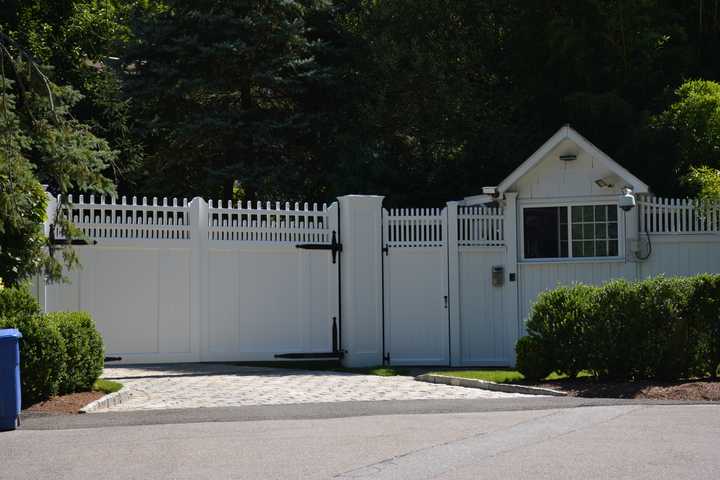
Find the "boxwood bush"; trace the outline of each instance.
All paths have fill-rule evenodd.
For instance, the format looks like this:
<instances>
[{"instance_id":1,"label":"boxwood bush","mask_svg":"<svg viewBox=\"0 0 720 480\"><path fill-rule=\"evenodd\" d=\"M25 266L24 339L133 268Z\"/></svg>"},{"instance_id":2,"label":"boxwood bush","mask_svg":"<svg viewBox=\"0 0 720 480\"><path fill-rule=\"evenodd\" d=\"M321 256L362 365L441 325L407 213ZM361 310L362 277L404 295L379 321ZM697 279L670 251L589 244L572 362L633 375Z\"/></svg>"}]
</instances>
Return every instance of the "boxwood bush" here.
<instances>
[{"instance_id":1,"label":"boxwood bush","mask_svg":"<svg viewBox=\"0 0 720 480\"><path fill-rule=\"evenodd\" d=\"M21 331L20 348L21 388L23 407L46 399L59 393L61 389L61 384L65 375L66 361L65 341L56 325L49 323L42 315L34 315L29 317L18 316L12 317L0 317L0 328L16 328Z\"/></svg>"},{"instance_id":2,"label":"boxwood bush","mask_svg":"<svg viewBox=\"0 0 720 480\"><path fill-rule=\"evenodd\" d=\"M65 342L66 366L63 378L60 387L60 393L67 393L90 390L102 371L104 363L104 352L102 339L95 327L94 321L87 312L58 312L45 315L48 323L56 326Z\"/></svg>"},{"instance_id":3,"label":"boxwood bush","mask_svg":"<svg viewBox=\"0 0 720 480\"><path fill-rule=\"evenodd\" d=\"M527 336L520 340L516 348L518 356L518 369L529 378L537 378L539 363L543 370L557 371L572 376L583 370L588 370L600 377L618 379L657 379L668 380L716 374L720 358L720 275L706 275L672 278L658 277L636 282L617 280L599 286L577 285L562 287L541 294L533 306L527 325Z\"/></svg>"},{"instance_id":4,"label":"boxwood bush","mask_svg":"<svg viewBox=\"0 0 720 480\"><path fill-rule=\"evenodd\" d=\"M104 356L102 340L90 316L83 312L64 312L45 315L41 314L38 304L27 289L23 287L0 289L0 328L17 328L22 334L20 341L20 350L22 393L23 406L27 406L58 394L89 390L102 371Z\"/></svg>"}]
</instances>

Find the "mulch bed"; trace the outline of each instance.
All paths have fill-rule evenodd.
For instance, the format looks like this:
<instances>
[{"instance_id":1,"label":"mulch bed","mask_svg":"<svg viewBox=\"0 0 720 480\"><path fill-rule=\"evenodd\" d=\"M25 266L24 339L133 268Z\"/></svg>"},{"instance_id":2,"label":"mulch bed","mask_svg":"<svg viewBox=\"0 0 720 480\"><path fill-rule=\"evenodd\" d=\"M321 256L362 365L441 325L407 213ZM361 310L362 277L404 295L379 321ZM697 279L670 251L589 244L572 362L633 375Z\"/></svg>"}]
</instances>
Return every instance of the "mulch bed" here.
<instances>
[{"instance_id":1,"label":"mulch bed","mask_svg":"<svg viewBox=\"0 0 720 480\"><path fill-rule=\"evenodd\" d=\"M102 397L106 394L102 392L90 391L92 392L83 392L75 393L53 397L46 401L37 403L23 410L23 412L63 414L77 414L81 408L93 401Z\"/></svg>"},{"instance_id":2,"label":"mulch bed","mask_svg":"<svg viewBox=\"0 0 720 480\"><path fill-rule=\"evenodd\" d=\"M573 380L567 380L549 381L533 385L541 387L549 388L566 392L569 396L583 397L606 398L647 399L660 400L711 401L720 401L720 380L699 380L672 382L649 382L645 381L633 382L599 382L593 379L581 378Z\"/></svg>"}]
</instances>

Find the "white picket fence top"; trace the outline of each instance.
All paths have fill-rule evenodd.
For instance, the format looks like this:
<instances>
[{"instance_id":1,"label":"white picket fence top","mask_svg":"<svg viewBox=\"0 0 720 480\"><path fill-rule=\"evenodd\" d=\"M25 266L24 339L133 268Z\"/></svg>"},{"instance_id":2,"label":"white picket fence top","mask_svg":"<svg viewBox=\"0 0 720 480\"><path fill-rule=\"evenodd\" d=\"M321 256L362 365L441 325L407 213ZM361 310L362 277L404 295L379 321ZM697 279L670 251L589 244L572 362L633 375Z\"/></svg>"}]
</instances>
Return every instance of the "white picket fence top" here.
<instances>
[{"instance_id":1,"label":"white picket fence top","mask_svg":"<svg viewBox=\"0 0 720 480\"><path fill-rule=\"evenodd\" d=\"M256 202L254 207L250 201L243 207L242 203L227 202L225 207L222 201L218 201L216 205L210 199L208 208L209 234L210 240L219 241L292 243L329 243L331 239L330 222L327 205L290 203L270 202Z\"/></svg>"},{"instance_id":2,"label":"white picket fence top","mask_svg":"<svg viewBox=\"0 0 720 480\"><path fill-rule=\"evenodd\" d=\"M156 196L150 202L145 196L140 199L134 196L128 200L125 196L113 199L102 196L96 198L93 194L88 197L80 195L76 202L70 194L68 198L70 219L87 237L94 239L157 239L190 240L190 227L189 203L187 199L163 198L160 202Z\"/></svg>"},{"instance_id":3,"label":"white picket fence top","mask_svg":"<svg viewBox=\"0 0 720 480\"><path fill-rule=\"evenodd\" d=\"M489 247L502 246L505 244L504 233L504 213L502 208L490 208L475 206L460 206L458 209L458 244L462 246L480 246Z\"/></svg>"},{"instance_id":4,"label":"white picket fence top","mask_svg":"<svg viewBox=\"0 0 720 480\"><path fill-rule=\"evenodd\" d=\"M192 210L193 203L185 199L121 197L112 199L91 195L87 197L82 195L75 199L69 195L67 211L71 220L88 239L137 240L190 240L195 234L206 235L209 240L216 241L277 243L329 243L331 239L331 229L328 205L271 202L247 204L220 201L207 203L207 221L205 225L200 224L199 210ZM62 232L56 232L58 238L62 238Z\"/></svg>"},{"instance_id":5,"label":"white picket fence top","mask_svg":"<svg viewBox=\"0 0 720 480\"><path fill-rule=\"evenodd\" d=\"M406 209L390 209L384 211L385 244L390 247L434 247L443 246L445 241L444 210L439 208L410 208Z\"/></svg>"},{"instance_id":6,"label":"white picket fence top","mask_svg":"<svg viewBox=\"0 0 720 480\"><path fill-rule=\"evenodd\" d=\"M720 232L720 204L704 203L696 199L675 199L656 197L646 197L638 200L640 231L652 234L691 234L714 233Z\"/></svg>"}]
</instances>

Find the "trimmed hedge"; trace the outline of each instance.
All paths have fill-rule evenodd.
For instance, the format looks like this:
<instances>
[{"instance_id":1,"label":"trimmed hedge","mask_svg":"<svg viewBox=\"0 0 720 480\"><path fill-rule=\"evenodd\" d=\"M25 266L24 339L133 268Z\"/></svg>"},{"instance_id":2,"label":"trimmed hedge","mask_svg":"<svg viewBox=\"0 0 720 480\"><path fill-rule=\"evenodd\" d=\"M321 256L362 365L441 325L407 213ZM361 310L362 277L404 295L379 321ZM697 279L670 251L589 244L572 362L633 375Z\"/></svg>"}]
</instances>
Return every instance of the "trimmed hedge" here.
<instances>
[{"instance_id":1,"label":"trimmed hedge","mask_svg":"<svg viewBox=\"0 0 720 480\"><path fill-rule=\"evenodd\" d=\"M37 315L29 317L16 317L6 318L0 317L0 328L17 328L22 334L20 341L20 357L22 401L25 406L44 400L60 392L63 379L65 374L66 356L65 342L57 326L46 321L44 317Z\"/></svg>"},{"instance_id":2,"label":"trimmed hedge","mask_svg":"<svg viewBox=\"0 0 720 480\"><path fill-rule=\"evenodd\" d=\"M90 390L102 371L104 364L104 351L102 339L95 327L94 321L87 312L57 312L45 315L48 323L57 327L65 342L66 358L66 368L60 388L60 393L67 393Z\"/></svg>"},{"instance_id":3,"label":"trimmed hedge","mask_svg":"<svg viewBox=\"0 0 720 480\"><path fill-rule=\"evenodd\" d=\"M658 277L636 282L617 280L598 286L578 285L557 288L540 295L533 307L527 325L528 335L519 341L516 347L518 368L527 378L536 379L545 370L556 371L575 377L581 370L588 370L600 377L619 379L659 379L666 380L715 375L720 361L720 275L703 274L698 276L670 278Z\"/></svg>"},{"instance_id":4,"label":"trimmed hedge","mask_svg":"<svg viewBox=\"0 0 720 480\"><path fill-rule=\"evenodd\" d=\"M45 400L54 395L89 390L102 371L104 360L102 339L89 315L84 312L64 312L42 315L34 298L25 288L0 289L0 328L17 328L23 334L20 343L22 398L24 407Z\"/></svg>"},{"instance_id":5,"label":"trimmed hedge","mask_svg":"<svg viewBox=\"0 0 720 480\"><path fill-rule=\"evenodd\" d=\"M40 307L36 299L27 288L21 287L15 288L0 288L0 316L5 317L31 317L40 314Z\"/></svg>"}]
</instances>

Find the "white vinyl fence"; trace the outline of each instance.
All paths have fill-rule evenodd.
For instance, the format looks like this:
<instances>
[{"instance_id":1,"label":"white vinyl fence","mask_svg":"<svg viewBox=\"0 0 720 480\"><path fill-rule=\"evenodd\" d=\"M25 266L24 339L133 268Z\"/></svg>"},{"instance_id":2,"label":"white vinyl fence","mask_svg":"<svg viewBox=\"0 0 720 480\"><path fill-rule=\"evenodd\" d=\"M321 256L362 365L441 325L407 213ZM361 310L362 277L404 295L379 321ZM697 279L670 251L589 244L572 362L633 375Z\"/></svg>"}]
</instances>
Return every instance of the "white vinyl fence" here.
<instances>
[{"instance_id":1,"label":"white vinyl fence","mask_svg":"<svg viewBox=\"0 0 720 480\"><path fill-rule=\"evenodd\" d=\"M122 357L124 362L239 361L273 360L277 354L321 355L343 353L347 365L375 365L384 362L401 365L513 365L514 346L537 294L561 284L580 282L598 284L614 278L639 279L658 274L673 275L720 271L720 208L686 200L639 197L638 208L618 217L624 253L620 257L547 261L523 261L519 252L518 232L521 224L515 193L506 193L502 207L493 208L449 202L445 208L382 209L382 196L344 196L331 205L207 202L200 200L81 197L73 200L68 214L91 243L76 247L83 268L69 273L70 283L45 287L38 293L45 310L86 310L92 313L104 338L108 355Z\"/></svg>"},{"instance_id":2,"label":"white vinyl fence","mask_svg":"<svg viewBox=\"0 0 720 480\"><path fill-rule=\"evenodd\" d=\"M71 283L48 287L45 300L47 310L87 310L92 313L105 340L107 353L130 362L238 360L272 360L275 354L298 352L331 352L333 318L337 317L337 264L332 264L328 252L297 249L296 244L310 242L329 242L332 229L337 229L337 205L239 205L206 203L203 199L162 201L132 198L110 203L80 197L73 205L70 213L74 222L95 245L76 247L83 268L70 273Z\"/></svg>"}]
</instances>

